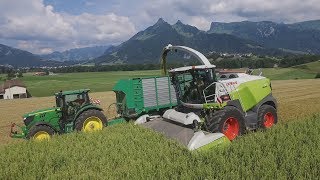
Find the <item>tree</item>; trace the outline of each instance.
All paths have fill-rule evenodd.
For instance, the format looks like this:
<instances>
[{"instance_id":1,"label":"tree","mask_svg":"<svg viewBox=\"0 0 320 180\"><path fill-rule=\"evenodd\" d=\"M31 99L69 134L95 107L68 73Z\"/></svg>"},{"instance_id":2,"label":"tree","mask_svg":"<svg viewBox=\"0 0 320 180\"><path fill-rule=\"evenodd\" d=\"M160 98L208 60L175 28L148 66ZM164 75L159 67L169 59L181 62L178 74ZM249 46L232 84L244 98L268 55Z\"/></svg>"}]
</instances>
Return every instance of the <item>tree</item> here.
<instances>
[{"instance_id":1,"label":"tree","mask_svg":"<svg viewBox=\"0 0 320 180\"><path fill-rule=\"evenodd\" d=\"M14 70L10 69L7 74L7 79L9 80L16 77L15 74Z\"/></svg>"},{"instance_id":2,"label":"tree","mask_svg":"<svg viewBox=\"0 0 320 180\"><path fill-rule=\"evenodd\" d=\"M20 78L23 77L23 73L20 71L19 71L17 76Z\"/></svg>"}]
</instances>

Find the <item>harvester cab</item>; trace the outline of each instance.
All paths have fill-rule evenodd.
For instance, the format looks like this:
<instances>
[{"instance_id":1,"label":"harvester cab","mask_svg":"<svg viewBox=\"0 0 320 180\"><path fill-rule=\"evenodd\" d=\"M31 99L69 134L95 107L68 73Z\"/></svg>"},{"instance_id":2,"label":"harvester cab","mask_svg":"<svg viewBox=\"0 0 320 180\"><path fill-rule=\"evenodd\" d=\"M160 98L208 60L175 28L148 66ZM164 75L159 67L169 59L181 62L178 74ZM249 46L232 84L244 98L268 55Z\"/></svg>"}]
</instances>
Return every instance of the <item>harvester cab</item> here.
<instances>
[{"instance_id":1,"label":"harvester cab","mask_svg":"<svg viewBox=\"0 0 320 180\"><path fill-rule=\"evenodd\" d=\"M89 89L79 89L81 90L65 91L61 91L55 94L56 106L51 108L42 109L28 113L23 116L24 120L23 119L24 125L19 127L21 132L19 133L15 130L17 125L13 123L11 127L11 131L10 136L16 138L21 138L41 140L50 138L51 135L55 134L59 134L68 133L74 131L84 131L86 132L100 130L107 125L107 119L102 112L102 108L90 102L89 95L88 96Z\"/></svg>"},{"instance_id":2,"label":"harvester cab","mask_svg":"<svg viewBox=\"0 0 320 180\"><path fill-rule=\"evenodd\" d=\"M276 101L271 92L271 85L270 80L264 77L251 75L243 73L238 73L228 78L220 79L218 74L215 71L215 66L211 64L205 56L199 52L189 47L168 45L164 48L162 56L161 65L163 75L167 75L166 62L166 56L171 51L175 52L180 51L190 54L202 63L202 65L176 68L169 71L169 76L176 92L177 106L174 108L166 110L162 116L158 117L152 118L147 115L142 116L136 120L136 123L162 133L168 137L175 139L187 146L189 150L199 149L203 149L231 141L248 130L260 128L269 128L277 123L277 115L276 111L277 105Z\"/></svg>"}]
</instances>

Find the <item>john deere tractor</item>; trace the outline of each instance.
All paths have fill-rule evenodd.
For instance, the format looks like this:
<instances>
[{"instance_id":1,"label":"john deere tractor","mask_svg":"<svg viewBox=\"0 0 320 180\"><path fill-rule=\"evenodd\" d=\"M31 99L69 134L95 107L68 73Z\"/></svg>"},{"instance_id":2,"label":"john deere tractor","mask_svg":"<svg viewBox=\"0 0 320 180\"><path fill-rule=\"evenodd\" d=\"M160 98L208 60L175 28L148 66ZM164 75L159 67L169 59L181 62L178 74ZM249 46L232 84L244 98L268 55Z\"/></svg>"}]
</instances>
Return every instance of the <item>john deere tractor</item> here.
<instances>
[{"instance_id":1,"label":"john deere tractor","mask_svg":"<svg viewBox=\"0 0 320 180\"><path fill-rule=\"evenodd\" d=\"M23 116L24 120L24 126L19 126L21 130L21 133L14 131L16 124L12 124L11 129L11 137L18 138L34 139L38 140L47 139L54 134L59 134L68 133L74 131L74 130L87 132L91 131L102 130L103 127L107 125L107 119L103 113L100 107L90 102L90 99L88 93L90 89L80 89L82 90L67 91L55 93L56 106L51 108L43 109L28 113Z\"/></svg>"}]
</instances>

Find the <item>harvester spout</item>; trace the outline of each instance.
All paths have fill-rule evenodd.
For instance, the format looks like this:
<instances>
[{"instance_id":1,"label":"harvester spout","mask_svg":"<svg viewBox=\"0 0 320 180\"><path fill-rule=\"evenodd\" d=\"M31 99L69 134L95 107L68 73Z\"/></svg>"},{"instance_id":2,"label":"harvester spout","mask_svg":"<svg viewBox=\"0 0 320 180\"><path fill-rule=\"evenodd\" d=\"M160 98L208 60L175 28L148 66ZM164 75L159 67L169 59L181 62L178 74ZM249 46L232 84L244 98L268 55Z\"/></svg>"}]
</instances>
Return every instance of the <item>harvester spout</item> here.
<instances>
[{"instance_id":1,"label":"harvester spout","mask_svg":"<svg viewBox=\"0 0 320 180\"><path fill-rule=\"evenodd\" d=\"M160 61L161 67L161 71L162 75L167 75L167 67L166 63L167 59L166 59L168 52L170 52L172 50L176 51L179 50L187 53L194 56L194 57L204 65L211 66L211 64L207 58L201 53L189 47L183 46L173 46L170 44L165 47L164 46L163 52L161 58L161 63Z\"/></svg>"}]
</instances>

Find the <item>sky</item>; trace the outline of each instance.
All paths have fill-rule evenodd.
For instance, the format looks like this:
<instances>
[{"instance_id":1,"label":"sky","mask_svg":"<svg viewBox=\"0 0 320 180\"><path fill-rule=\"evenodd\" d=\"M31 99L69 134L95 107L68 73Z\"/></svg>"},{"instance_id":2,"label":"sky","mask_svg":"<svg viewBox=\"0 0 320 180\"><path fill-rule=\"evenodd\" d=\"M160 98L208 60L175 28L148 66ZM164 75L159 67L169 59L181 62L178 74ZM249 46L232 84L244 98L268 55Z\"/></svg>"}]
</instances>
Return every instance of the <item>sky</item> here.
<instances>
[{"instance_id":1,"label":"sky","mask_svg":"<svg viewBox=\"0 0 320 180\"><path fill-rule=\"evenodd\" d=\"M183 23L192 25L202 30L209 30L211 22L234 22L247 20L252 21L260 21L265 20L284 23L291 23L311 20L320 19L320 5L319 0L266 0L186 0L80 0L0 0L0 43L31 52L37 54L46 54L55 51L63 51L68 49L104 45L116 45L125 41L138 32L153 24L161 17L170 24L174 24L177 20L181 20Z\"/></svg>"}]
</instances>

